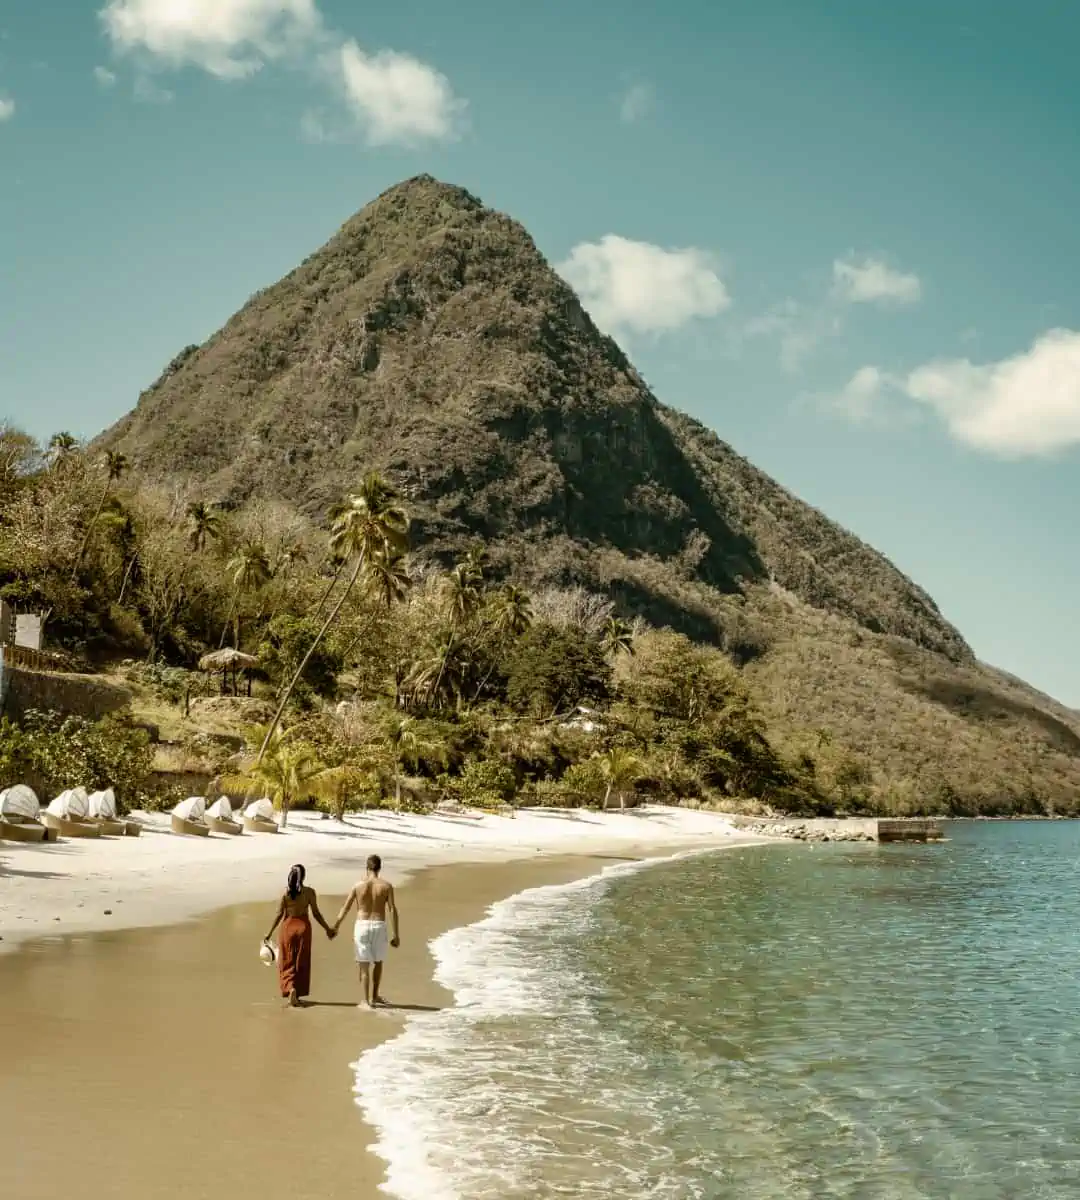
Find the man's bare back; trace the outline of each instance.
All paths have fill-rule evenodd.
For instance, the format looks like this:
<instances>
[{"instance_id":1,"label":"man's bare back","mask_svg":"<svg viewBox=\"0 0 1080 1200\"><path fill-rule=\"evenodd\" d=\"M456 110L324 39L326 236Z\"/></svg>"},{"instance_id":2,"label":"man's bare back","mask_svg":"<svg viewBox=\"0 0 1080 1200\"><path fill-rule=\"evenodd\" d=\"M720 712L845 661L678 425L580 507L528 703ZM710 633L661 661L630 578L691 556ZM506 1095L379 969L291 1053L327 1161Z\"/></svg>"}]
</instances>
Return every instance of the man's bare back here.
<instances>
[{"instance_id":1,"label":"man's bare back","mask_svg":"<svg viewBox=\"0 0 1080 1200\"><path fill-rule=\"evenodd\" d=\"M354 886L353 890L355 894L359 919L378 920L386 921L388 906L393 906L393 888L389 883L378 877L369 877Z\"/></svg>"},{"instance_id":2,"label":"man's bare back","mask_svg":"<svg viewBox=\"0 0 1080 1200\"><path fill-rule=\"evenodd\" d=\"M351 889L334 925L335 932L355 903L357 910L354 940L362 994L361 1008L369 1008L382 1002L380 991L384 959L389 946L397 948L400 944L399 914L392 885L380 878L381 860L377 855L370 855L367 862L368 875ZM388 938L388 923L393 934Z\"/></svg>"}]
</instances>

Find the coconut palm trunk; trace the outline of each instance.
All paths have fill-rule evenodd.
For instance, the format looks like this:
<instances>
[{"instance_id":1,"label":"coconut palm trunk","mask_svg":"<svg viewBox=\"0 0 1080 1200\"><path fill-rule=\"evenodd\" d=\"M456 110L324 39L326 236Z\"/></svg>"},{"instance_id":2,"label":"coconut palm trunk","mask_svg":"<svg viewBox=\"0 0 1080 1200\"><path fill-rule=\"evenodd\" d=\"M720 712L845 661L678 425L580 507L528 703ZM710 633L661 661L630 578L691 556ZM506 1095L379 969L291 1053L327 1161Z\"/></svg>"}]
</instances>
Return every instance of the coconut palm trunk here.
<instances>
[{"instance_id":1,"label":"coconut palm trunk","mask_svg":"<svg viewBox=\"0 0 1080 1200\"><path fill-rule=\"evenodd\" d=\"M295 688L315 651L336 619L353 589L362 571L366 561L366 555L362 553L358 555L356 565L349 579L346 587L324 622L293 675L280 701L266 733L256 763L260 762L283 715L289 700Z\"/></svg>"}]
</instances>

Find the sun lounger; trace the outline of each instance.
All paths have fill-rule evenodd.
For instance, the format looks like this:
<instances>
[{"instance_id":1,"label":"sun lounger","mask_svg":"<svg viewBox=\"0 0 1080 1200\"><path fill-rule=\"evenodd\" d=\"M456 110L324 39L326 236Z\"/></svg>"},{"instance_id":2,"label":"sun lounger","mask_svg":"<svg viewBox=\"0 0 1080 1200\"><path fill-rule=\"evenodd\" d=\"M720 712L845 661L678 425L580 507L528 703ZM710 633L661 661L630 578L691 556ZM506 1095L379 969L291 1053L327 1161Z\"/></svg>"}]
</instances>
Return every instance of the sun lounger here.
<instances>
[{"instance_id":1,"label":"sun lounger","mask_svg":"<svg viewBox=\"0 0 1080 1200\"><path fill-rule=\"evenodd\" d=\"M127 832L127 821L118 817L115 796L112 787L102 791L91 793L88 798L88 821L99 826L102 836L123 837Z\"/></svg>"},{"instance_id":2,"label":"sun lounger","mask_svg":"<svg viewBox=\"0 0 1080 1200\"><path fill-rule=\"evenodd\" d=\"M24 785L16 785L0 792L0 839L21 842L57 842L58 834L44 825L40 818L40 803L32 789Z\"/></svg>"},{"instance_id":3,"label":"sun lounger","mask_svg":"<svg viewBox=\"0 0 1080 1200\"><path fill-rule=\"evenodd\" d=\"M67 789L56 797L46 808L41 817L43 823L62 837L71 838L96 838L101 836L102 830L99 825L89 820L88 807L88 797L84 788Z\"/></svg>"},{"instance_id":4,"label":"sun lounger","mask_svg":"<svg viewBox=\"0 0 1080 1200\"><path fill-rule=\"evenodd\" d=\"M189 797L175 806L171 814L171 828L173 833L184 836L208 837L211 829L205 821L205 799L201 797Z\"/></svg>"},{"instance_id":5,"label":"sun lounger","mask_svg":"<svg viewBox=\"0 0 1080 1200\"><path fill-rule=\"evenodd\" d=\"M235 836L241 835L244 831L244 826L233 818L231 804L227 797L221 797L206 810L205 817L206 824L212 832Z\"/></svg>"},{"instance_id":6,"label":"sun lounger","mask_svg":"<svg viewBox=\"0 0 1080 1200\"><path fill-rule=\"evenodd\" d=\"M273 805L269 799L264 798L253 802L244 809L242 818L244 830L253 833L279 833L279 827L274 818Z\"/></svg>"}]
</instances>

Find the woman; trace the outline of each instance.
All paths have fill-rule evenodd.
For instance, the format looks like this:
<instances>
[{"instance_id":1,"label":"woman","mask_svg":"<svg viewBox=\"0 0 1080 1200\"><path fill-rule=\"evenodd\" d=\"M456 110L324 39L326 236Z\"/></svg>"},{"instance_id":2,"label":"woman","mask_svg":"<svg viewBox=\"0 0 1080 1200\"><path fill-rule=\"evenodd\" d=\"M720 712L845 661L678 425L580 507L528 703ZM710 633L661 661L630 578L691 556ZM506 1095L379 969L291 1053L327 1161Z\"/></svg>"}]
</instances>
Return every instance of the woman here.
<instances>
[{"instance_id":1,"label":"woman","mask_svg":"<svg viewBox=\"0 0 1080 1200\"><path fill-rule=\"evenodd\" d=\"M298 1008L301 999L310 993L312 934L311 924L308 915L310 911L332 941L337 932L329 926L319 910L315 891L304 884L306 872L303 865L297 864L290 869L287 881L287 889L281 900L273 925L265 940L267 944L280 923L278 960L279 980L282 998L287 998L290 1006Z\"/></svg>"}]
</instances>

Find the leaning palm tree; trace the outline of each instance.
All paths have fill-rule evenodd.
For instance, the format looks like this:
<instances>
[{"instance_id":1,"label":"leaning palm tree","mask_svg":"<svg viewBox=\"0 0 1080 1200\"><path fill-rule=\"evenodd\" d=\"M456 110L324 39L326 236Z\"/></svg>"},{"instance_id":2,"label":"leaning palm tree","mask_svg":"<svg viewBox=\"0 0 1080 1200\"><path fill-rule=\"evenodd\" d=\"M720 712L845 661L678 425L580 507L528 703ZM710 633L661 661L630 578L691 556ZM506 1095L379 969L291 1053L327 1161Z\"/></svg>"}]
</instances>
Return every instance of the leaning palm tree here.
<instances>
[{"instance_id":1,"label":"leaning palm tree","mask_svg":"<svg viewBox=\"0 0 1080 1200\"><path fill-rule=\"evenodd\" d=\"M70 581L74 583L83 560L92 532L99 520L110 495L113 486L121 477L128 465L128 460L122 452L109 450L105 455L106 479L96 509L85 531L71 570Z\"/></svg>"},{"instance_id":2,"label":"leaning palm tree","mask_svg":"<svg viewBox=\"0 0 1080 1200\"><path fill-rule=\"evenodd\" d=\"M361 575L371 571L375 562L404 554L408 547L409 518L399 501L398 494L381 475L371 472L364 478L359 488L339 507L331 528L330 547L346 561L353 561L354 567L346 586L320 628L282 695L259 752L259 759L264 755L292 694L314 652L336 619Z\"/></svg>"},{"instance_id":3,"label":"leaning palm tree","mask_svg":"<svg viewBox=\"0 0 1080 1200\"><path fill-rule=\"evenodd\" d=\"M343 774L342 768L328 768L318 759L311 745L293 738L292 731L277 730L265 741L259 756L235 773L224 776L220 781L222 789L254 797L268 797L281 815L280 827L286 827L290 809L293 805L309 796L336 793Z\"/></svg>"},{"instance_id":4,"label":"leaning palm tree","mask_svg":"<svg viewBox=\"0 0 1080 1200\"><path fill-rule=\"evenodd\" d=\"M396 603L402 602L414 582L406 567L406 555L392 551L389 555L379 553L373 557L366 572L366 593L381 602L388 611ZM369 610L364 621L360 623L358 630L341 653L341 661L350 662L350 655L367 635L380 615L376 609Z\"/></svg>"},{"instance_id":5,"label":"leaning palm tree","mask_svg":"<svg viewBox=\"0 0 1080 1200\"><path fill-rule=\"evenodd\" d=\"M630 788L642 777L644 766L641 760L623 747L615 746L599 757L599 763L602 775L607 785L604 800L605 809L613 792L618 796L620 809L625 807L625 791Z\"/></svg>"},{"instance_id":6,"label":"leaning palm tree","mask_svg":"<svg viewBox=\"0 0 1080 1200\"><path fill-rule=\"evenodd\" d=\"M265 549L259 541L249 540L242 545L227 565L227 570L232 573L233 591L229 617L224 627L219 648L223 648L230 622L234 630L234 647L239 650L239 605L242 594L254 592L267 583L271 576L271 566Z\"/></svg>"}]
</instances>

